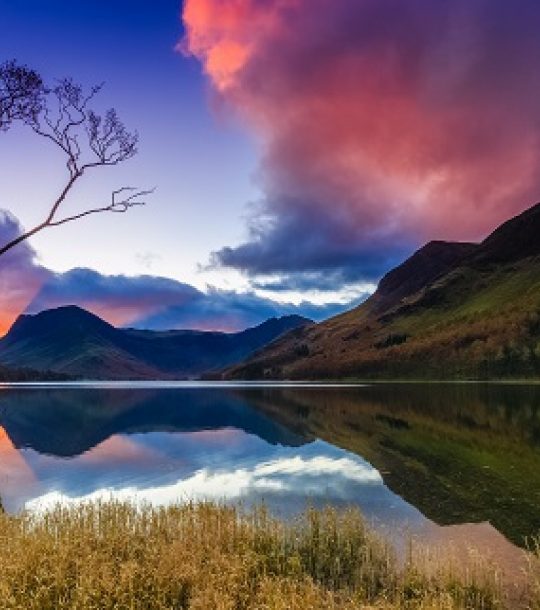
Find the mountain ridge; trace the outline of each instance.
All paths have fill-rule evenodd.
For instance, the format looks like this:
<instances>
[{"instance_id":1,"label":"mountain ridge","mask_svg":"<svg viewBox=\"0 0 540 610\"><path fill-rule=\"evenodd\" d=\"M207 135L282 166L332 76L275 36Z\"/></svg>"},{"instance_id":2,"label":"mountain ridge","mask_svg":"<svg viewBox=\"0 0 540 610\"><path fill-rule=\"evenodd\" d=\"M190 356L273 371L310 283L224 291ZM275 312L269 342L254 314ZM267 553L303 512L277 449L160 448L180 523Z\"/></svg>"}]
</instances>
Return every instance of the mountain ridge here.
<instances>
[{"instance_id":1,"label":"mountain ridge","mask_svg":"<svg viewBox=\"0 0 540 610\"><path fill-rule=\"evenodd\" d=\"M69 305L33 314L24 314L19 316L5 337L0 340L0 363L8 367L27 367L80 378L105 379L163 379L196 377L208 371L241 360L257 349L277 338L286 331L313 322L300 316L286 316L270 319L257 326L235 333L210 332L190 330L152 331L117 328L93 314L75 305Z\"/></svg>"},{"instance_id":2,"label":"mountain ridge","mask_svg":"<svg viewBox=\"0 0 540 610\"><path fill-rule=\"evenodd\" d=\"M448 242L430 242L382 278L376 292L357 308L320 323L286 335L240 364L226 369L221 373L224 379L403 378L442 379L540 378L540 204L536 204L498 227L479 244Z\"/></svg>"},{"instance_id":3,"label":"mountain ridge","mask_svg":"<svg viewBox=\"0 0 540 610\"><path fill-rule=\"evenodd\" d=\"M376 292L377 306L381 309L415 293L423 287L441 277L457 264L465 259L479 248L478 244L466 242L447 242L438 240L429 242L418 250L401 264L388 272L380 281Z\"/></svg>"}]
</instances>

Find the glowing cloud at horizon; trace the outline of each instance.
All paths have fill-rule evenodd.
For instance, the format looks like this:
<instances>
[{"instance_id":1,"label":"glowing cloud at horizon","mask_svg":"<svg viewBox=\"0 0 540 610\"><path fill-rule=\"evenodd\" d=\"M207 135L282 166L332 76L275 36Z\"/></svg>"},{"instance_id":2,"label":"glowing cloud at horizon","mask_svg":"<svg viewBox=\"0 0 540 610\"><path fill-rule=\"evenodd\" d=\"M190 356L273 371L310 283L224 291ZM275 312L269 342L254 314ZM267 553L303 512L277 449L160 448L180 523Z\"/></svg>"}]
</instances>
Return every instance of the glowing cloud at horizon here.
<instances>
[{"instance_id":1,"label":"glowing cloud at horizon","mask_svg":"<svg viewBox=\"0 0 540 610\"><path fill-rule=\"evenodd\" d=\"M32 247L26 241L3 255L0 265L0 336L6 333L17 316L22 313L40 290L43 285L50 277L51 273L36 262L36 256ZM18 235L21 229L17 219L7 212L0 210L0 243L5 243Z\"/></svg>"},{"instance_id":2,"label":"glowing cloud at horizon","mask_svg":"<svg viewBox=\"0 0 540 610\"><path fill-rule=\"evenodd\" d=\"M306 301L298 303L284 302L258 295L254 291L240 292L207 286L205 291L171 278L149 275L105 275L89 268L76 268L64 273L56 273L40 265L29 242L23 242L4 255L0 264L0 336L6 333L21 313L35 314L45 310L76 304L116 326L131 326L153 330L188 329L235 332L258 325L269 318L287 315L301 315L318 320L334 315L354 305L366 295L355 295L350 302L332 302L320 305ZM16 218L0 209L0 242L10 240L22 229Z\"/></svg>"},{"instance_id":3,"label":"glowing cloud at horizon","mask_svg":"<svg viewBox=\"0 0 540 610\"><path fill-rule=\"evenodd\" d=\"M199 59L217 95L239 115L262 145L260 180L263 197L250 222L248 241L236 247L226 247L214 254L215 262L240 269L250 275L334 272L338 282L375 278L415 246L428 239L479 239L503 220L540 200L540 36L540 4L532 0L512 4L502 0L409 0L185 0L183 16L186 33L180 48Z\"/></svg>"}]
</instances>

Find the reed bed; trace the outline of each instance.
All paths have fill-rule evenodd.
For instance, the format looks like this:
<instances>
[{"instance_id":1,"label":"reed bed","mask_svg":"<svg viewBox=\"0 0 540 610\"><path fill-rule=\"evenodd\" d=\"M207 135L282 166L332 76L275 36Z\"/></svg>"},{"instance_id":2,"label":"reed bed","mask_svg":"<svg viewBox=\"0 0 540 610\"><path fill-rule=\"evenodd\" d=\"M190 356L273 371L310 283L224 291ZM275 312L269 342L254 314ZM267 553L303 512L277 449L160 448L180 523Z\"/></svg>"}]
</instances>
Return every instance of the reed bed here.
<instances>
[{"instance_id":1,"label":"reed bed","mask_svg":"<svg viewBox=\"0 0 540 610\"><path fill-rule=\"evenodd\" d=\"M262 609L282 610L337 609L487 609L514 607L506 598L495 570L482 567L463 571L441 562L422 561L411 556L405 563L397 561L388 545L368 528L358 511L309 510L292 522L281 522L271 517L263 506L251 510L208 503L187 504L164 508L140 507L111 501L55 509L42 514L0 515L0 605L4 610L126 609ZM527 607L540 608L540 555L531 554Z\"/></svg>"}]
</instances>

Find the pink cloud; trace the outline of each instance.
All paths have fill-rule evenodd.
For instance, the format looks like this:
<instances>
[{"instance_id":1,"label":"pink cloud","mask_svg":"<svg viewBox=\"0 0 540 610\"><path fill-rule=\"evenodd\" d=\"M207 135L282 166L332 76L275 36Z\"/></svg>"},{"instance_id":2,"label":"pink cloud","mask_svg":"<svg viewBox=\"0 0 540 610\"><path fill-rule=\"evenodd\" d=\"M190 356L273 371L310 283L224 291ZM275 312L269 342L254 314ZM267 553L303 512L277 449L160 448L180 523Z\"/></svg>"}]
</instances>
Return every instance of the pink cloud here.
<instances>
[{"instance_id":1,"label":"pink cloud","mask_svg":"<svg viewBox=\"0 0 540 610\"><path fill-rule=\"evenodd\" d=\"M4 254L0 259L0 336L6 332L19 314L23 312L39 291L44 283L50 278L51 273L36 262L34 251L28 243L23 243ZM0 210L0 243L5 244L20 234L21 228L17 220L7 212Z\"/></svg>"},{"instance_id":2,"label":"pink cloud","mask_svg":"<svg viewBox=\"0 0 540 610\"><path fill-rule=\"evenodd\" d=\"M379 275L392 257L427 239L478 239L502 221L537 201L540 191L540 36L540 5L534 0L510 4L505 0L407 0L186 0L183 15L186 32L181 48L199 58L217 94L239 114L262 144L260 181L264 196L261 208L254 212L248 241L237 248L223 248L215 257L218 262L239 268L251 274L348 268L357 270L357 277Z\"/></svg>"}]
</instances>

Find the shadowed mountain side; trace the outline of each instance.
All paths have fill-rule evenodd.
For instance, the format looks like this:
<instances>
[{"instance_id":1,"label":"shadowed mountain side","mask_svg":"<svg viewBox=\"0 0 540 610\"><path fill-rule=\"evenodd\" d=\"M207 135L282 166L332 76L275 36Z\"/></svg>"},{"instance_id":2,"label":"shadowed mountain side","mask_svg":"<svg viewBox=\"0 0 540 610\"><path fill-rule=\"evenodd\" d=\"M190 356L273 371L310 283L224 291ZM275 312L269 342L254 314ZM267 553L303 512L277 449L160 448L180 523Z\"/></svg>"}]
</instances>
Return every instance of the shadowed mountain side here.
<instances>
[{"instance_id":1,"label":"shadowed mountain side","mask_svg":"<svg viewBox=\"0 0 540 610\"><path fill-rule=\"evenodd\" d=\"M403 263L385 275L379 283L377 291L376 305L379 310L383 311L393 306L401 301L406 297L413 295L426 286L447 273L478 248L478 244L464 243L453 243L438 241L433 241L428 243Z\"/></svg>"},{"instance_id":2,"label":"shadowed mountain side","mask_svg":"<svg viewBox=\"0 0 540 610\"><path fill-rule=\"evenodd\" d=\"M504 224L479 245L430 242L382 279L376 292L356 309L318 324L296 329L246 360L243 364L231 367L222 374L226 378L249 379L272 378L308 379L325 378L473 378L540 378L540 203Z\"/></svg>"},{"instance_id":3,"label":"shadowed mountain side","mask_svg":"<svg viewBox=\"0 0 540 610\"><path fill-rule=\"evenodd\" d=\"M515 262L530 257L538 256L540 252L540 202L521 214L507 221L501 225L482 242L481 247L474 251L471 257L471 264L486 263L496 264L503 262Z\"/></svg>"},{"instance_id":4,"label":"shadowed mountain side","mask_svg":"<svg viewBox=\"0 0 540 610\"><path fill-rule=\"evenodd\" d=\"M238 396L248 398L255 407L298 434L316 437L362 456L378 469L390 489L418 508L429 518L442 525L488 521L515 543L524 546L525 538L540 532L540 386L499 386L459 384L406 384L386 384L359 388L345 388L341 390L270 388L256 392L236 390Z\"/></svg>"},{"instance_id":5,"label":"shadowed mountain side","mask_svg":"<svg viewBox=\"0 0 540 610\"><path fill-rule=\"evenodd\" d=\"M258 326L238 333L188 331L176 331L158 332L116 328L90 313L78 307L70 306L42 312L36 315L21 315L0 343L0 362L10 367L26 366L87 379L145 379L190 378L198 376L205 372L240 361L256 350L269 343L287 331L312 322L299 316L288 316L270 319Z\"/></svg>"},{"instance_id":6,"label":"shadowed mountain side","mask_svg":"<svg viewBox=\"0 0 540 610\"><path fill-rule=\"evenodd\" d=\"M259 437L272 445L299 446L311 441L312 437L293 432L262 413L251 408L248 399L224 391L214 390L141 390L136 392L119 390L88 389L84 391L65 389L34 392L34 400L29 400L29 389L11 389L0 392L0 426L4 428L16 448L29 447L40 453L64 457L70 457L82 454L116 434L130 434L160 431L179 432L193 432L223 428L235 428Z\"/></svg>"}]
</instances>

